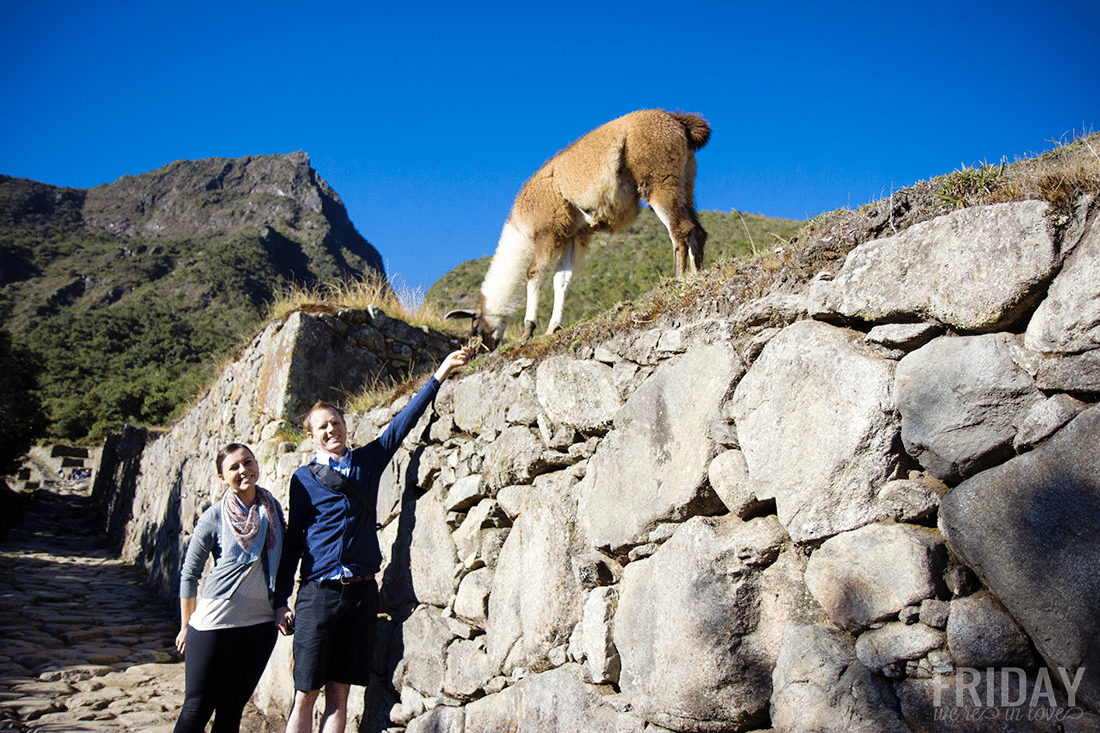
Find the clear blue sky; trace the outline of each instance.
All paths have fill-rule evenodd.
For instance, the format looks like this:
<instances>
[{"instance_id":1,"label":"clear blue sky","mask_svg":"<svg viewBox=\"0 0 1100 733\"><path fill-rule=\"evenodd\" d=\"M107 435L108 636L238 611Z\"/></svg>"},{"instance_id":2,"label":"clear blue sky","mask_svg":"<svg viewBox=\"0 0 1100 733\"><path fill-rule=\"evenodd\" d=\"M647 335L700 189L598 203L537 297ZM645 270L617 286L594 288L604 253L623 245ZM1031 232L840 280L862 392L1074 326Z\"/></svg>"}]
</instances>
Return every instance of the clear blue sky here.
<instances>
[{"instance_id":1,"label":"clear blue sky","mask_svg":"<svg viewBox=\"0 0 1100 733\"><path fill-rule=\"evenodd\" d=\"M379 250L399 289L424 291L456 263L492 253L511 204L522 183L555 152L597 125L633 110L656 107L702 113L713 126L711 142L698 154L697 203L700 209L745 211L800 219L877 200L895 189L978 162L1010 160L1052 148L1054 139L1100 130L1100 0L881 2L678 0L671 2L327 2L0 0L0 173L57 185L88 188L180 160L307 151L318 173L338 191L356 228Z\"/></svg>"}]
</instances>

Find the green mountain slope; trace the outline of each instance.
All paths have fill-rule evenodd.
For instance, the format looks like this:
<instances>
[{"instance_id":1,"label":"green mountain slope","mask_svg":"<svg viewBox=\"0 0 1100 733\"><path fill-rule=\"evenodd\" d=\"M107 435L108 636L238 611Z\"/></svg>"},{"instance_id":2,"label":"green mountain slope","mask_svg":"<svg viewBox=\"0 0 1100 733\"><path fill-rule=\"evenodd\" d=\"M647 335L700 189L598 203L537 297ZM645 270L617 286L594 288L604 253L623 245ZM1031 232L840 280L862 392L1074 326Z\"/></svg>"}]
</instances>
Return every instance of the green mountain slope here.
<instances>
[{"instance_id":1,"label":"green mountain slope","mask_svg":"<svg viewBox=\"0 0 1100 733\"><path fill-rule=\"evenodd\" d=\"M228 160L178 161L161 169L87 190L56 187L0 175L0 326L11 332L16 342L37 352L41 360L42 395L52 418L51 431L58 438L97 437L127 422L162 426L207 378L203 369L248 338L260 324L264 307L284 285L334 281L382 273L382 257L354 230L336 193L312 170L304 153Z\"/></svg>"}]
</instances>

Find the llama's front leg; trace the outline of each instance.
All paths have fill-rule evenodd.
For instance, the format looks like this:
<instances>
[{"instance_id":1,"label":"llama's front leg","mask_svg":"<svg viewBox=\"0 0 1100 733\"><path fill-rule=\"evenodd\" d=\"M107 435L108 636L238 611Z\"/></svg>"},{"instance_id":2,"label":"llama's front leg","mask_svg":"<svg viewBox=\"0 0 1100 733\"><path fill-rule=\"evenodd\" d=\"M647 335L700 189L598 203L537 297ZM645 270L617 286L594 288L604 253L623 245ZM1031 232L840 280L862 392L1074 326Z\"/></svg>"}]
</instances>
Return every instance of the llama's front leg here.
<instances>
[{"instance_id":1,"label":"llama's front leg","mask_svg":"<svg viewBox=\"0 0 1100 733\"><path fill-rule=\"evenodd\" d=\"M680 242L673 240L674 277L679 278L683 276L686 270L687 260L687 248Z\"/></svg>"},{"instance_id":2,"label":"llama's front leg","mask_svg":"<svg viewBox=\"0 0 1100 733\"><path fill-rule=\"evenodd\" d=\"M662 200L654 198L649 203L668 231L673 245L674 277L681 277L686 273L689 264L692 271L697 272L702 268L704 248L708 235L699 223L694 211L675 204L667 204Z\"/></svg>"},{"instance_id":3,"label":"llama's front leg","mask_svg":"<svg viewBox=\"0 0 1100 733\"><path fill-rule=\"evenodd\" d=\"M551 334L560 328L562 323L565 297L573 276L575 264L575 243L570 242L565 249L553 279L554 287L554 303L552 315L546 333Z\"/></svg>"},{"instance_id":4,"label":"llama's front leg","mask_svg":"<svg viewBox=\"0 0 1100 733\"><path fill-rule=\"evenodd\" d=\"M691 268L693 272L697 272L702 269L704 248L708 237L707 233L700 225L696 225L692 230L689 239L689 251Z\"/></svg>"}]
</instances>

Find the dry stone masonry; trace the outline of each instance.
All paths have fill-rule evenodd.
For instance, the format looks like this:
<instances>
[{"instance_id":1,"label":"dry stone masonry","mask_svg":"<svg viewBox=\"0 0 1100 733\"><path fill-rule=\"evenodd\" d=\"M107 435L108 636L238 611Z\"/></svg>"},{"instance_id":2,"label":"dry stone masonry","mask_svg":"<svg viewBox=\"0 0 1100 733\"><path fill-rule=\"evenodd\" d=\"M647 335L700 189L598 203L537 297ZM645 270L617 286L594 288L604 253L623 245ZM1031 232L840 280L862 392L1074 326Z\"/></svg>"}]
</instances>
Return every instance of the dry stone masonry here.
<instances>
[{"instance_id":1,"label":"dry stone masonry","mask_svg":"<svg viewBox=\"0 0 1100 733\"><path fill-rule=\"evenodd\" d=\"M380 580L385 613L374 663L378 678L352 706L360 731L602 733L1065 731L1100 731L1100 382L1100 205L1085 197L1071 221L1052 222L1045 202L1007 203L957 211L854 248L844 262L799 290L773 291L722 318L681 321L536 362L524 359L447 382L388 470L377 510L386 563ZM311 458L308 444L287 428L315 397L352 390L405 353L377 314L297 315L259 335L190 414L143 450L124 542L124 556L142 563L165 594L174 594L180 554L198 514L215 499L213 456L230 439L250 443L264 464L264 483L285 503L289 474ZM291 700L289 641L282 639L256 696L262 710L285 715ZM404 403L348 417L353 443L372 440ZM451 348L444 337L424 332L404 344L425 364Z\"/></svg>"}]
</instances>

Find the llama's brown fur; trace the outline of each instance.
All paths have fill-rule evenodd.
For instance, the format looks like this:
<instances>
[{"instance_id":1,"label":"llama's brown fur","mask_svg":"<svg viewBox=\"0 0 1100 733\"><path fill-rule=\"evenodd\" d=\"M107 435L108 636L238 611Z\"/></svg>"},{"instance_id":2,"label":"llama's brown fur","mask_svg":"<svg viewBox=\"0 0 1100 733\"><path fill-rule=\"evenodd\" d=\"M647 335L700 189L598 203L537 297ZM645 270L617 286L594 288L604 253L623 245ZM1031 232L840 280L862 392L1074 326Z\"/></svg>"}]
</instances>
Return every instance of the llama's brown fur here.
<instances>
[{"instance_id":1,"label":"llama's brown fur","mask_svg":"<svg viewBox=\"0 0 1100 733\"><path fill-rule=\"evenodd\" d=\"M526 182L516 198L482 288L480 312L454 311L448 316L472 316L475 330L493 348L503 334L509 315L517 308L522 278L527 284L526 338L533 332L540 284L547 270L556 266L554 311L547 333L559 328L564 299L572 273L583 257L594 232L615 232L631 225L640 211L640 200L645 199L667 227L673 244L675 276L682 276L689 264L694 271L702 266L706 233L699 223L694 206L695 151L706 145L710 134L709 124L699 115L645 109L622 116L590 132L549 160Z\"/></svg>"}]
</instances>

